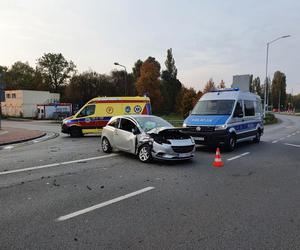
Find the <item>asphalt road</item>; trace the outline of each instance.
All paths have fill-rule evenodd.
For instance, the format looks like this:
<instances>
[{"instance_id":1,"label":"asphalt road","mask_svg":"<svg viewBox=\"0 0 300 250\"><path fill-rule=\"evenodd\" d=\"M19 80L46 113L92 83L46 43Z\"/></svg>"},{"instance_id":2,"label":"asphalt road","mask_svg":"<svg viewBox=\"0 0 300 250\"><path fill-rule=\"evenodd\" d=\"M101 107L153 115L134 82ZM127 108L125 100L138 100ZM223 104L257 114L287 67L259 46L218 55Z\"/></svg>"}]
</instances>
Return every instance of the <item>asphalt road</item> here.
<instances>
[{"instance_id":1,"label":"asphalt road","mask_svg":"<svg viewBox=\"0 0 300 250\"><path fill-rule=\"evenodd\" d=\"M300 117L280 116L281 123L265 127L265 133L260 144L246 143L240 144L237 150L230 153L220 152L225 165L222 169L212 167L214 153L204 148L199 148L193 161L166 164L161 162L149 164L140 163L134 156L122 153L107 155L100 150L100 138L93 136L75 139L62 135L54 139L0 150L0 249L188 249L300 249ZM42 122L11 122L3 121L3 126L19 127L56 132L60 131L59 125Z\"/></svg>"}]
</instances>

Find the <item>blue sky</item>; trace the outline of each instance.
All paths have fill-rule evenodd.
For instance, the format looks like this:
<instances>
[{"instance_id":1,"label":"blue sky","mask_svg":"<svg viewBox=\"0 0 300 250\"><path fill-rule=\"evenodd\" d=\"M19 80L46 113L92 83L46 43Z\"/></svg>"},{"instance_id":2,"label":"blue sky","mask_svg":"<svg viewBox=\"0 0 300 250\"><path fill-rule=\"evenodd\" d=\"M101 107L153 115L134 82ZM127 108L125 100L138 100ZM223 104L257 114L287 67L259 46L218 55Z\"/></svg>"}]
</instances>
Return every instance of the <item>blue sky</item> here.
<instances>
[{"instance_id":1,"label":"blue sky","mask_svg":"<svg viewBox=\"0 0 300 250\"><path fill-rule=\"evenodd\" d=\"M102 73L108 73L115 67L112 62L117 61L127 66L129 72L137 59L145 59L149 56L154 56L161 64L163 68L167 49L172 47L178 70L178 77L187 86L191 86L199 90L201 89L211 76L217 84L222 79L229 85L232 80L232 75L249 73L264 78L265 72L266 43L279 36L290 34L291 38L283 39L271 45L270 52L269 75L273 76L274 70L282 70L287 76L287 88L288 92L300 93L300 78L298 74L300 58L300 1L295 0L235 1L178 1L110 0L104 1L84 0L41 0L11 1L0 0L0 65L9 66L17 60L26 61L33 65L42 54L48 52L61 52L68 59L74 61L80 71L92 69Z\"/></svg>"}]
</instances>

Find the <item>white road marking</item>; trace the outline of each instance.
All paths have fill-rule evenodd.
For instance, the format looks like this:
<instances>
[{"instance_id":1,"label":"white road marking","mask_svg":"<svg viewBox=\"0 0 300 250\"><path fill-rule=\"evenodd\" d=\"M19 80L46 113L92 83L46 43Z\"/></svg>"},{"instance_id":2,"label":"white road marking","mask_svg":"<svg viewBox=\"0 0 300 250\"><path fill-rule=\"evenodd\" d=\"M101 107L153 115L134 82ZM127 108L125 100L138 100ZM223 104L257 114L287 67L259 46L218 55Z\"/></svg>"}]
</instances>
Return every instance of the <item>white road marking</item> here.
<instances>
[{"instance_id":1,"label":"white road marking","mask_svg":"<svg viewBox=\"0 0 300 250\"><path fill-rule=\"evenodd\" d=\"M0 135L2 135L8 133L8 131L2 131L1 133L0 131Z\"/></svg>"},{"instance_id":2,"label":"white road marking","mask_svg":"<svg viewBox=\"0 0 300 250\"><path fill-rule=\"evenodd\" d=\"M295 134L297 133L292 133L293 136L297 135Z\"/></svg>"},{"instance_id":3,"label":"white road marking","mask_svg":"<svg viewBox=\"0 0 300 250\"><path fill-rule=\"evenodd\" d=\"M17 169L8 171L0 172L0 175L4 175L21 172L29 171L39 169L54 167L62 165L66 165L74 163L78 163L83 162L95 160L112 157L118 155L116 154L108 154L110 155L105 155L101 156L88 158L75 160L72 161L62 162L50 164L39 166L32 167L20 169Z\"/></svg>"},{"instance_id":4,"label":"white road marking","mask_svg":"<svg viewBox=\"0 0 300 250\"><path fill-rule=\"evenodd\" d=\"M13 146L6 146L2 149L10 150L15 147Z\"/></svg>"},{"instance_id":5,"label":"white road marking","mask_svg":"<svg viewBox=\"0 0 300 250\"><path fill-rule=\"evenodd\" d=\"M295 144L283 143L286 145L295 147L299 147L300 149L300 145Z\"/></svg>"},{"instance_id":6,"label":"white road marking","mask_svg":"<svg viewBox=\"0 0 300 250\"><path fill-rule=\"evenodd\" d=\"M296 131L296 133L300 133L300 131Z\"/></svg>"},{"instance_id":7,"label":"white road marking","mask_svg":"<svg viewBox=\"0 0 300 250\"><path fill-rule=\"evenodd\" d=\"M292 136L290 135L285 136L288 138Z\"/></svg>"},{"instance_id":8,"label":"white road marking","mask_svg":"<svg viewBox=\"0 0 300 250\"><path fill-rule=\"evenodd\" d=\"M231 161L242 157L246 155L250 154L250 152L246 152L244 153L231 158L227 159L227 161Z\"/></svg>"},{"instance_id":9,"label":"white road marking","mask_svg":"<svg viewBox=\"0 0 300 250\"><path fill-rule=\"evenodd\" d=\"M74 212L63 216L61 216L56 219L58 222L67 220L80 215L87 213L92 211L109 205L120 201L140 194L154 189L154 187L147 187L145 188L144 188L128 194L115 198L99 204Z\"/></svg>"},{"instance_id":10,"label":"white road marking","mask_svg":"<svg viewBox=\"0 0 300 250\"><path fill-rule=\"evenodd\" d=\"M279 141L277 140L276 140L271 143L277 143Z\"/></svg>"}]
</instances>

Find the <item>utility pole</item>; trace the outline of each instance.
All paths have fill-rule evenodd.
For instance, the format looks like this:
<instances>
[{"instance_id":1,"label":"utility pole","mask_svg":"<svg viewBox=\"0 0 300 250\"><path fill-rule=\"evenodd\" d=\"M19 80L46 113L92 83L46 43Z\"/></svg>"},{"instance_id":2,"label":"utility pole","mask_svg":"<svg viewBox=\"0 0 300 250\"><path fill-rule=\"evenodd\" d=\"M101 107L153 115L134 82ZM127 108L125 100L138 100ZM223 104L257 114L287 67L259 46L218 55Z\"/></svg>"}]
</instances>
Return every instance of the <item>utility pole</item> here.
<instances>
[{"instance_id":1,"label":"utility pole","mask_svg":"<svg viewBox=\"0 0 300 250\"><path fill-rule=\"evenodd\" d=\"M269 88L268 83L268 69L269 53L269 45L280 39L282 39L290 37L290 35L284 35L286 36L282 36L275 39L269 42L267 42L267 46L266 61L266 77L265 86L264 90L265 88L264 99L264 116L266 112L267 105L269 105L268 103L268 99L269 99L267 94L267 90L269 92L267 89Z\"/></svg>"},{"instance_id":2,"label":"utility pole","mask_svg":"<svg viewBox=\"0 0 300 250\"><path fill-rule=\"evenodd\" d=\"M127 71L125 66L120 64L117 62L116 62L113 64L124 68L124 75L125 85L124 83L125 87L125 97L127 94Z\"/></svg>"},{"instance_id":3,"label":"utility pole","mask_svg":"<svg viewBox=\"0 0 300 250\"><path fill-rule=\"evenodd\" d=\"M279 99L278 110L280 114L280 108L281 104L280 106L281 93L281 88L279 91Z\"/></svg>"}]
</instances>

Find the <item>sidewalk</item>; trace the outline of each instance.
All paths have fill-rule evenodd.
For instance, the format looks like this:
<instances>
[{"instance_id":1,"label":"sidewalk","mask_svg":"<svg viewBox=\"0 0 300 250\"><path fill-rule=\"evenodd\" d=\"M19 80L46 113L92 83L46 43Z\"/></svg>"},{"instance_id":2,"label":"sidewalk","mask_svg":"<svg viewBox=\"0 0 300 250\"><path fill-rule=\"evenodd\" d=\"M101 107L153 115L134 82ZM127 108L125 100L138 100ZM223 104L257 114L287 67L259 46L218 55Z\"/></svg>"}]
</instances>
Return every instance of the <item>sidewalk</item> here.
<instances>
[{"instance_id":1,"label":"sidewalk","mask_svg":"<svg viewBox=\"0 0 300 250\"><path fill-rule=\"evenodd\" d=\"M42 131L35 130L31 130L15 128L9 128L5 127L0 130L0 146L27 141L31 140L44 136L46 133Z\"/></svg>"}]
</instances>

